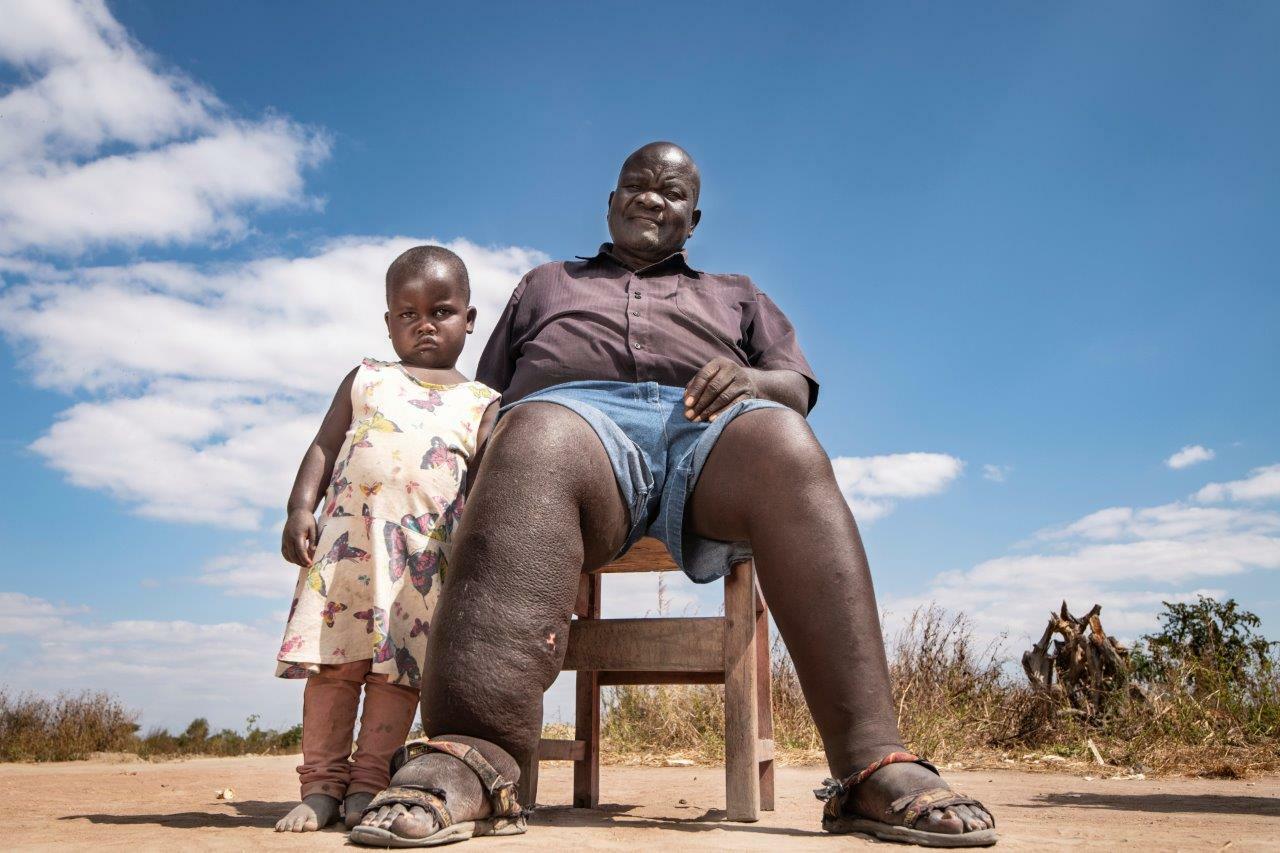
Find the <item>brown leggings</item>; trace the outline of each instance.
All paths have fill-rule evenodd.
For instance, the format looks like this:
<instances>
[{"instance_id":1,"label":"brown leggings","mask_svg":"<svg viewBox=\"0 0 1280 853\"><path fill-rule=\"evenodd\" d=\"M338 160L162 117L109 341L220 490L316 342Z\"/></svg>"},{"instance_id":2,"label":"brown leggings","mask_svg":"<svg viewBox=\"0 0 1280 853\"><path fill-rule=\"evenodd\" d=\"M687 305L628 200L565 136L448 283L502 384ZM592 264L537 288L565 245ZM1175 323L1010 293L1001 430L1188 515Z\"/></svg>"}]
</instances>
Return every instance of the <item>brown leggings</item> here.
<instances>
[{"instance_id":1,"label":"brown leggings","mask_svg":"<svg viewBox=\"0 0 1280 853\"><path fill-rule=\"evenodd\" d=\"M376 793L388 786L390 757L404 742L412 724L419 700L419 690L408 686L388 684L385 675L371 672L371 660L321 666L319 672L308 676L304 692L302 746L303 763L298 767L302 798L315 794L323 794L340 800L350 793L363 792ZM354 756L350 752L362 684L365 695L359 735Z\"/></svg>"}]
</instances>

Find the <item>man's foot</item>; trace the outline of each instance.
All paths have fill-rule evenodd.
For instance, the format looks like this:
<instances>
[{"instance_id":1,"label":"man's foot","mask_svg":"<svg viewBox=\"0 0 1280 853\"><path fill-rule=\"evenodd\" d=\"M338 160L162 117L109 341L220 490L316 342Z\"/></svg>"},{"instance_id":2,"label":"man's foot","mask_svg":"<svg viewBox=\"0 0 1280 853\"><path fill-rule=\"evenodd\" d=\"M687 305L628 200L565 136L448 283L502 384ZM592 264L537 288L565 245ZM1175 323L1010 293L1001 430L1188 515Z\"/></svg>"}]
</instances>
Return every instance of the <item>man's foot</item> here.
<instances>
[{"instance_id":1,"label":"man's foot","mask_svg":"<svg viewBox=\"0 0 1280 853\"><path fill-rule=\"evenodd\" d=\"M275 825L276 832L301 832L318 831L333 823L338 818L340 802L335 798L321 794L313 794L306 797Z\"/></svg>"},{"instance_id":2,"label":"man's foot","mask_svg":"<svg viewBox=\"0 0 1280 853\"><path fill-rule=\"evenodd\" d=\"M398 803L381 807L377 811L363 817L357 826L369 826L384 830L401 839L424 839L434 834L440 829L434 816L419 806L408 806Z\"/></svg>"},{"instance_id":3,"label":"man's foot","mask_svg":"<svg viewBox=\"0 0 1280 853\"><path fill-rule=\"evenodd\" d=\"M366 813L352 829L351 840L357 843L385 847L390 839L403 846L410 842L451 834L459 835L456 840L473 835L516 834L524 831L524 820L518 815L493 818L494 804L474 769L454 755L437 752L428 752L412 758L396 771L386 794L394 794L398 787L409 796L410 802L392 802ZM475 747L481 759L489 761L492 770L506 779L518 780L518 765L506 752L488 742L451 734L449 740L464 746ZM414 799L430 803L430 808L412 803Z\"/></svg>"},{"instance_id":4,"label":"man's foot","mask_svg":"<svg viewBox=\"0 0 1280 853\"><path fill-rule=\"evenodd\" d=\"M345 799L343 805L344 821L346 828L350 830L360 823L364 812L374 795L368 792L361 791L348 794Z\"/></svg>"},{"instance_id":5,"label":"man's foot","mask_svg":"<svg viewBox=\"0 0 1280 853\"><path fill-rule=\"evenodd\" d=\"M845 813L893 824L902 824L906 817L902 811L890 812L889 808L892 803L906 796L931 790L950 787L939 776L921 765L910 763L896 763L883 766L851 791L845 805ZM995 824L993 817L982 806L966 804L928 810L914 823L914 828L920 831L955 835L991 829Z\"/></svg>"}]
</instances>

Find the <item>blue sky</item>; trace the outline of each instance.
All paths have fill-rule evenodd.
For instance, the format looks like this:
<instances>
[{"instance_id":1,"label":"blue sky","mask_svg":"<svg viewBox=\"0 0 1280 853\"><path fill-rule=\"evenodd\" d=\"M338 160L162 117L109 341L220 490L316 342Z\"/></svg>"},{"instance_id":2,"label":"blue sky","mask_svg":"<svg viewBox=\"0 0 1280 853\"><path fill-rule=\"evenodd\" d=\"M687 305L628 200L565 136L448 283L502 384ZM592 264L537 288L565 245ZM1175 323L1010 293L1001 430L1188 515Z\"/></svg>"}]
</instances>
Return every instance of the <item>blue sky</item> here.
<instances>
[{"instance_id":1,"label":"blue sky","mask_svg":"<svg viewBox=\"0 0 1280 853\"><path fill-rule=\"evenodd\" d=\"M278 725L298 718L298 690L269 678L293 572L272 555L289 480L326 399L354 358L382 354L380 272L401 248L430 237L457 247L474 271L483 330L521 273L537 262L591 251L605 236L605 200L623 156L651 138L673 138L694 153L704 171L703 222L689 248L697 267L749 273L790 315L824 387L812 422L861 521L889 625L928 600L969 611L984 634L1008 633L1015 651L1064 595L1080 610L1098 601L1112 630L1131 637L1153 627L1160 601L1204 591L1237 596L1280 635L1280 441L1278 421L1280 218L1280 60L1274 50L1280 12L1267 4L907 4L700 4L650 3L641 17L616 4L377 4L374 13L339 4L16 3L0 40L0 379L6 405L0 447L12 484L4 496L8 556L0 578L0 681L15 689L112 688L154 724L181 725L199 712L231 726L253 712ZM633 578L610 597L615 614L653 607L653 579ZM718 590L674 584L674 606L714 611Z\"/></svg>"}]
</instances>

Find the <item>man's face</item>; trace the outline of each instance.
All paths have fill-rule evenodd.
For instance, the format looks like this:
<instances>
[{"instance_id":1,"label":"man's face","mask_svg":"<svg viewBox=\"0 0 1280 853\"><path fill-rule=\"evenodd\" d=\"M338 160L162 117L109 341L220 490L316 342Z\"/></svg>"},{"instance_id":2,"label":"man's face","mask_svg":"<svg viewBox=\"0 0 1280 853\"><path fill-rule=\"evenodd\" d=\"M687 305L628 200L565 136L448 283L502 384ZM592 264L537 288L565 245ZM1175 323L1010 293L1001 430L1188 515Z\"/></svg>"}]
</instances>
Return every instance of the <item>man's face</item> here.
<instances>
[{"instance_id":1,"label":"man's face","mask_svg":"<svg viewBox=\"0 0 1280 853\"><path fill-rule=\"evenodd\" d=\"M608 224L614 246L624 254L653 263L661 260L682 248L699 221L700 211L696 209L699 185L696 169L685 153L677 147L646 147L630 157L623 166L616 189L609 197Z\"/></svg>"}]
</instances>

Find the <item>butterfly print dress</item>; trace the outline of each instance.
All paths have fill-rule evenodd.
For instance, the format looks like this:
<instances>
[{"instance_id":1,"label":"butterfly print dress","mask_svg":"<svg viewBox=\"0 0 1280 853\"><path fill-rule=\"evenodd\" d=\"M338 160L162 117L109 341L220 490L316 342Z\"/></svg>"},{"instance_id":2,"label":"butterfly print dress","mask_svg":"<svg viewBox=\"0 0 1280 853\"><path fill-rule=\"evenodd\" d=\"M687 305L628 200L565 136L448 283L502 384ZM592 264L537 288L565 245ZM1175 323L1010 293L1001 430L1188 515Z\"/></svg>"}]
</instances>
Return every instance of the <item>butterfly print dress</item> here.
<instances>
[{"instance_id":1,"label":"butterfly print dress","mask_svg":"<svg viewBox=\"0 0 1280 853\"><path fill-rule=\"evenodd\" d=\"M277 676L304 677L321 665L373 659L373 671L386 674L390 682L419 687L434 606L447 575L451 536L463 507L462 487L484 412L498 394L478 381L445 386L425 383L412 376L399 364L365 359L357 371L352 388L353 420L337 459L323 505L313 566L301 569L278 658Z\"/></svg>"}]
</instances>

